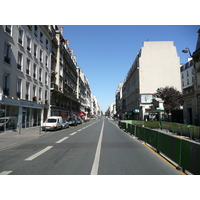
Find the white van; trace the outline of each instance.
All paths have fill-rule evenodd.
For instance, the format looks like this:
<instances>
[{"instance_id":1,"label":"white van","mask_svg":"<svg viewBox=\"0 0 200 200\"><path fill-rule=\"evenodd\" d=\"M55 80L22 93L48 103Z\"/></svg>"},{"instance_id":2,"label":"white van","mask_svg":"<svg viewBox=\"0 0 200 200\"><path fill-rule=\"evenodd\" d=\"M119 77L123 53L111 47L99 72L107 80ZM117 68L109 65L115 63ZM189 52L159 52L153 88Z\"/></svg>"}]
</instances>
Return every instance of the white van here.
<instances>
[{"instance_id":1,"label":"white van","mask_svg":"<svg viewBox=\"0 0 200 200\"><path fill-rule=\"evenodd\" d=\"M52 117L48 117L44 123L42 125L42 129L44 132L45 128L47 130L55 130L62 129L62 126L63 120L61 116L50 116Z\"/></svg>"}]
</instances>

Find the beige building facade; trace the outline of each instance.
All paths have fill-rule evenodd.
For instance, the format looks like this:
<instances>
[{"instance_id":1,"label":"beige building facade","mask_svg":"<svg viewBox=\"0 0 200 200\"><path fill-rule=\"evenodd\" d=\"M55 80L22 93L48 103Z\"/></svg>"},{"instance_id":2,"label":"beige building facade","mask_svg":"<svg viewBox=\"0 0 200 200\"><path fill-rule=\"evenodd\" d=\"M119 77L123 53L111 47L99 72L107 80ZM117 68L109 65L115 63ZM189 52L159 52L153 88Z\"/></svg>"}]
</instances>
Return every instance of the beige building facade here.
<instances>
[{"instance_id":1,"label":"beige building facade","mask_svg":"<svg viewBox=\"0 0 200 200\"><path fill-rule=\"evenodd\" d=\"M175 47L173 41L145 41L142 48L138 53L127 75L123 85L122 110L126 118L138 120L142 120L149 119L152 110L153 96L157 89L161 87L172 86L181 91L180 65L180 58L179 58ZM157 114L159 119L163 117L164 118L163 108L159 108L161 109L153 113Z\"/></svg>"}]
</instances>

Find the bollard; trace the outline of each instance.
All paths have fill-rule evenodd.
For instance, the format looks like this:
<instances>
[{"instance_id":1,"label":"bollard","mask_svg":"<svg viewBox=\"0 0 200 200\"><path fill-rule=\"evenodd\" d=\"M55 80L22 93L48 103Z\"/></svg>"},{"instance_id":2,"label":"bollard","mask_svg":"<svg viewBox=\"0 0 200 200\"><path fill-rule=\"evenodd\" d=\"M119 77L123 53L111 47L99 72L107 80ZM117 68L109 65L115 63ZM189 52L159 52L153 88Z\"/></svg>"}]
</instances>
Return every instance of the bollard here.
<instances>
[{"instance_id":1,"label":"bollard","mask_svg":"<svg viewBox=\"0 0 200 200\"><path fill-rule=\"evenodd\" d=\"M21 135L21 131L22 123L20 120L19 125L19 135Z\"/></svg>"}]
</instances>

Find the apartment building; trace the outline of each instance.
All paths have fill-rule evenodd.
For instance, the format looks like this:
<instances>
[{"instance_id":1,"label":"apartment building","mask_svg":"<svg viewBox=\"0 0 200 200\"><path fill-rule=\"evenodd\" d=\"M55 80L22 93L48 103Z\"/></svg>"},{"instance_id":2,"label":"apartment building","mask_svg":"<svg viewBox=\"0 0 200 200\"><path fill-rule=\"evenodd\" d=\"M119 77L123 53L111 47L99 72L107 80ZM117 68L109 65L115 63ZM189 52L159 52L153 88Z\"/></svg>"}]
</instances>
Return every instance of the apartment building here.
<instances>
[{"instance_id":1,"label":"apartment building","mask_svg":"<svg viewBox=\"0 0 200 200\"><path fill-rule=\"evenodd\" d=\"M86 78L81 68L77 67L78 78L77 91L77 99L79 99L80 107L80 111L79 115L81 118L85 118L85 119L87 118L86 113L86 101L87 103L86 96L87 98L86 89Z\"/></svg>"},{"instance_id":2,"label":"apartment building","mask_svg":"<svg viewBox=\"0 0 200 200\"><path fill-rule=\"evenodd\" d=\"M116 109L117 117L120 119L122 119L122 89L124 82L120 82L118 85L118 87L115 94L116 101L115 99L116 105Z\"/></svg>"},{"instance_id":3,"label":"apartment building","mask_svg":"<svg viewBox=\"0 0 200 200\"><path fill-rule=\"evenodd\" d=\"M61 27L50 25L4 25L0 27L0 44L2 48L0 48L0 131L5 131L9 129L15 129L20 127L25 128L29 128L34 126L38 126L45 120L47 116L62 116L65 120L72 116L79 117L84 117L89 118L91 114L91 98L92 96L88 80L78 66L76 61L76 57L73 53L73 49L69 48L69 40L63 38L63 28Z\"/></svg>"},{"instance_id":4,"label":"apartment building","mask_svg":"<svg viewBox=\"0 0 200 200\"><path fill-rule=\"evenodd\" d=\"M80 105L79 101L77 97L77 91L78 77L77 68L76 57L73 53L73 49L69 49L69 40L63 38L63 28L55 26L55 30L53 33L52 48L51 81L51 90L50 115L55 116L61 116L65 119L74 116L79 116L79 109Z\"/></svg>"},{"instance_id":5,"label":"apartment building","mask_svg":"<svg viewBox=\"0 0 200 200\"><path fill-rule=\"evenodd\" d=\"M50 49L51 47L51 27L47 26L17 25L2 25L0 28L0 80L0 117L2 122L7 119L8 123L3 123L5 126L1 128L3 130L14 129L18 127L27 128L40 125L47 114L49 106L47 101L50 97L50 83L51 61Z\"/></svg>"},{"instance_id":6,"label":"apartment building","mask_svg":"<svg viewBox=\"0 0 200 200\"><path fill-rule=\"evenodd\" d=\"M153 96L157 89L161 87L172 86L181 92L180 66L180 60L177 54L176 48L173 43L173 41L145 41L142 48L138 53L132 65L129 70L125 79L122 91L122 113L125 115L124 118L139 120L143 120L148 119L152 116L158 115L157 118L165 117L164 116L163 110L152 110Z\"/></svg>"},{"instance_id":7,"label":"apartment building","mask_svg":"<svg viewBox=\"0 0 200 200\"><path fill-rule=\"evenodd\" d=\"M192 58L189 58L187 63L183 64L180 69L181 69L181 73L182 89L184 99L183 112L184 119L185 123L192 124L196 123L195 122L196 111L195 91L195 87L194 82L195 84L195 77L194 64Z\"/></svg>"},{"instance_id":8,"label":"apartment building","mask_svg":"<svg viewBox=\"0 0 200 200\"><path fill-rule=\"evenodd\" d=\"M114 118L116 115L116 102L112 102L109 106L105 114L107 116L110 118Z\"/></svg>"},{"instance_id":9,"label":"apartment building","mask_svg":"<svg viewBox=\"0 0 200 200\"><path fill-rule=\"evenodd\" d=\"M194 63L194 75L195 95L196 108L195 125L200 125L200 28L197 33L198 33L198 37L196 45L196 48L192 55Z\"/></svg>"}]
</instances>

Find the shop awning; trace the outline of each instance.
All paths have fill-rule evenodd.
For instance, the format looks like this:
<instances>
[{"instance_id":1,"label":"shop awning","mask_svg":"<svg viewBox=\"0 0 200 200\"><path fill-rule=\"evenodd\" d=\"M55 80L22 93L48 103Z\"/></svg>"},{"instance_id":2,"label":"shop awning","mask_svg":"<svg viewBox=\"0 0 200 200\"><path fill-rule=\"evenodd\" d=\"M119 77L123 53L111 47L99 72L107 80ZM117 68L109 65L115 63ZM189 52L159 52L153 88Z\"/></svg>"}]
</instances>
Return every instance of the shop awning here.
<instances>
[{"instance_id":1,"label":"shop awning","mask_svg":"<svg viewBox=\"0 0 200 200\"><path fill-rule=\"evenodd\" d=\"M82 117L87 115L83 112L80 112L79 115Z\"/></svg>"}]
</instances>

